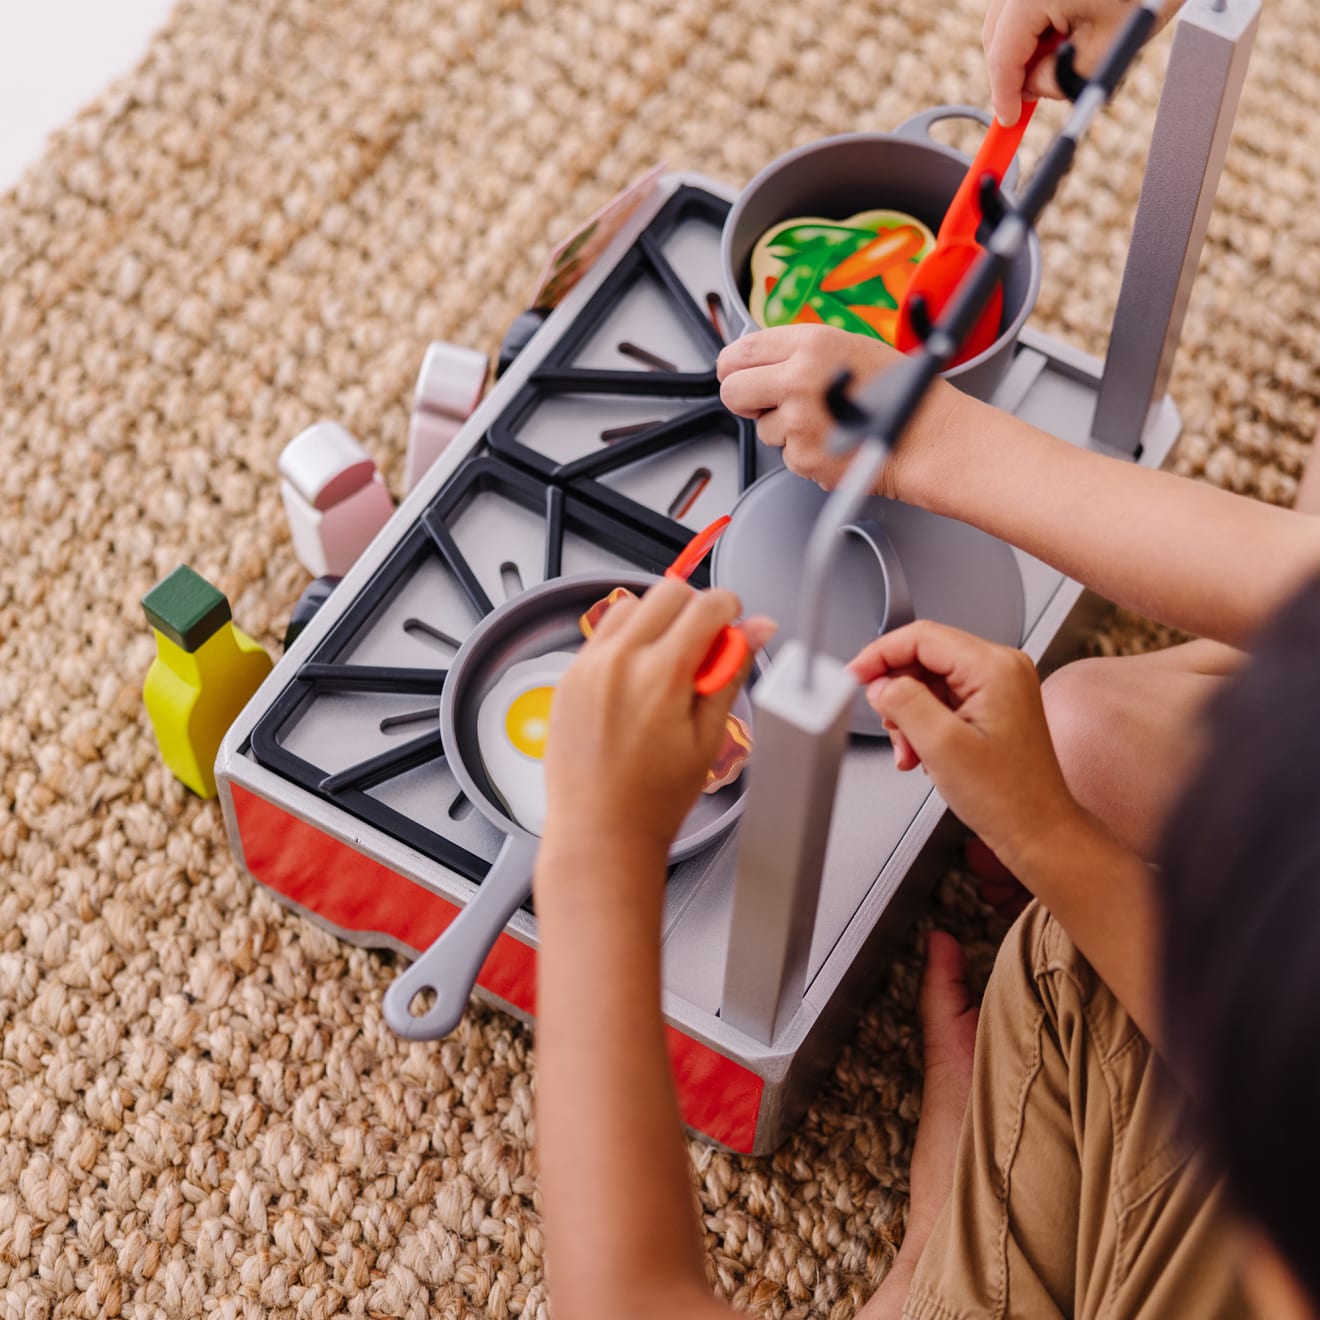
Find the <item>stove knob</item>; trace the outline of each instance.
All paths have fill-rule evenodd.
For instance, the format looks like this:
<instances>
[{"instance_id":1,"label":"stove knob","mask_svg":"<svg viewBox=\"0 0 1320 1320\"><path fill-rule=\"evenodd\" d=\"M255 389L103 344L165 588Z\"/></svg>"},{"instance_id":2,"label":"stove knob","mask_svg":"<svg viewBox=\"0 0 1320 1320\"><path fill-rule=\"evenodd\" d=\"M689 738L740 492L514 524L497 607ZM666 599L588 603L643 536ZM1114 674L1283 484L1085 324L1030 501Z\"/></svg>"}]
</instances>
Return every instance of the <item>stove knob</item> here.
<instances>
[{"instance_id":1,"label":"stove knob","mask_svg":"<svg viewBox=\"0 0 1320 1320\"><path fill-rule=\"evenodd\" d=\"M428 347L416 382L412 411L433 413L463 421L476 409L484 392L489 364L486 354L473 349L443 341L432 341Z\"/></svg>"},{"instance_id":2,"label":"stove knob","mask_svg":"<svg viewBox=\"0 0 1320 1320\"><path fill-rule=\"evenodd\" d=\"M283 644L285 651L289 649L313 618L342 579L336 576L322 576L312 581L305 589L294 606L284 635Z\"/></svg>"},{"instance_id":3,"label":"stove knob","mask_svg":"<svg viewBox=\"0 0 1320 1320\"><path fill-rule=\"evenodd\" d=\"M520 313L508 330L500 347L496 370L497 379L502 376L536 333L549 315L549 309L539 308L531 308Z\"/></svg>"}]
</instances>

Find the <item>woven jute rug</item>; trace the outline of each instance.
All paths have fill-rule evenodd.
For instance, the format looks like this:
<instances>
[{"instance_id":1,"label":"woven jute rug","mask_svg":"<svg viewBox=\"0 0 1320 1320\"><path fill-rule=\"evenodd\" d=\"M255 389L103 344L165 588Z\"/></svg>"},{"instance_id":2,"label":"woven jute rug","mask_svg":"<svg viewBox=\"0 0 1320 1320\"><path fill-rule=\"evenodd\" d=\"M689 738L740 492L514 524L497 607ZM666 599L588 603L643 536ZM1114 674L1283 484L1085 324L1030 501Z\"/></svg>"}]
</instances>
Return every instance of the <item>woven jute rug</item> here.
<instances>
[{"instance_id":1,"label":"woven jute rug","mask_svg":"<svg viewBox=\"0 0 1320 1320\"><path fill-rule=\"evenodd\" d=\"M980 0L792 0L193 0L179 9L136 71L63 132L0 208L0 1014L0 1316L547 1316L533 1136L532 1034L500 1015L475 1009L448 1041L409 1047L384 1029L379 1006L394 960L348 947L274 904L234 864L216 806L193 799L161 766L139 693L153 650L138 598L177 563L186 560L229 594L237 622L274 652L304 577L291 552L277 491L276 458L287 439L322 415L345 422L400 486L410 388L427 341L441 337L493 351L556 237L658 158L737 183L790 146L846 128L884 128L936 101L987 102L979 48ZM1320 279L1319 10L1307 0L1276 0L1267 8L1173 387L1188 427L1175 461L1182 472L1287 504L1316 429ZM919 1085L917 939L877 981L871 1002L802 1127L772 1160L693 1149L715 1289L754 1314L848 1318L884 1274L901 1236ZM1043 229L1046 269L1038 322L1092 351L1102 350L1166 51L1149 51L1089 143ZM956 872L942 884L932 916L965 938L983 974L999 930ZM1094 644L1109 651L1159 645L1161 632L1122 617Z\"/></svg>"}]
</instances>

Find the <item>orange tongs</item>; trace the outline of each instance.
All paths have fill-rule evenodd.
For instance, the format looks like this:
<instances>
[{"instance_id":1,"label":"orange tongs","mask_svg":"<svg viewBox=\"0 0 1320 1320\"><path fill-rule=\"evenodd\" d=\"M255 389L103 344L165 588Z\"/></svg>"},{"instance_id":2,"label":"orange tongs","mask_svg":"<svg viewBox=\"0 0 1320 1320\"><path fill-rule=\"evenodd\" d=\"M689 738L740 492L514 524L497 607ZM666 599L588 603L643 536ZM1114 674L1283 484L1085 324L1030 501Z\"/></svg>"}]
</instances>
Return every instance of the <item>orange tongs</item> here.
<instances>
[{"instance_id":1,"label":"orange tongs","mask_svg":"<svg viewBox=\"0 0 1320 1320\"><path fill-rule=\"evenodd\" d=\"M745 636L737 627L727 626L721 631L695 674L694 684L700 695L710 695L720 690L736 678L751 651ZM695 535L664 573L665 578L686 581L705 558L732 520L725 514Z\"/></svg>"}]
</instances>

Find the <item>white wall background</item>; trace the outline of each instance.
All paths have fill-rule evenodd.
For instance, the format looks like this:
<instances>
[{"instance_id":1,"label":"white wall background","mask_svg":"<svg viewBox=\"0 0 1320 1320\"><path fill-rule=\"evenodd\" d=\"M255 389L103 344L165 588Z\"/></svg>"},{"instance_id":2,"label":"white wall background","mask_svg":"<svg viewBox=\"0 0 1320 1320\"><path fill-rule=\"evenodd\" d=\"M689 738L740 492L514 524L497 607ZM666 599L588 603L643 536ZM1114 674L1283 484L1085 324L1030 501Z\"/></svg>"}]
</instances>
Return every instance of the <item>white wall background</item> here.
<instances>
[{"instance_id":1,"label":"white wall background","mask_svg":"<svg viewBox=\"0 0 1320 1320\"><path fill-rule=\"evenodd\" d=\"M100 93L112 81L133 67L172 7L174 0L0 0L0 191L12 187L24 169L41 154L47 135Z\"/></svg>"}]
</instances>

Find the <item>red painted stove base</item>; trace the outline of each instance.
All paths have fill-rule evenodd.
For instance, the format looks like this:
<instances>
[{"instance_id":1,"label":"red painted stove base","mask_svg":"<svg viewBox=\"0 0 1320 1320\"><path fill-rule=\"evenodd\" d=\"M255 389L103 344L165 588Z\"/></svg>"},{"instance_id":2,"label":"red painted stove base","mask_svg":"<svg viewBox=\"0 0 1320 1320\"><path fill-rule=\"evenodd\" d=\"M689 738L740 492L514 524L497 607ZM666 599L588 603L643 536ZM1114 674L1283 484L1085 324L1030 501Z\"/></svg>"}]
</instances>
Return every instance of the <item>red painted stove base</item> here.
<instances>
[{"instance_id":1,"label":"red painted stove base","mask_svg":"<svg viewBox=\"0 0 1320 1320\"><path fill-rule=\"evenodd\" d=\"M247 868L260 882L344 930L386 934L415 950L425 949L445 930L461 909L239 785L229 784ZM684 1123L736 1152L752 1151L764 1083L759 1076L704 1044L667 1025L669 1052ZM535 950L505 931L498 939L482 968L477 981L486 990L530 1015L535 1007Z\"/></svg>"}]
</instances>

